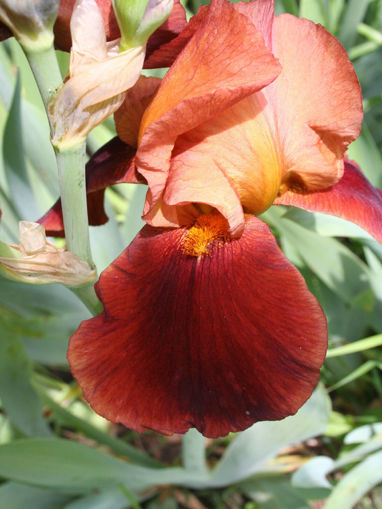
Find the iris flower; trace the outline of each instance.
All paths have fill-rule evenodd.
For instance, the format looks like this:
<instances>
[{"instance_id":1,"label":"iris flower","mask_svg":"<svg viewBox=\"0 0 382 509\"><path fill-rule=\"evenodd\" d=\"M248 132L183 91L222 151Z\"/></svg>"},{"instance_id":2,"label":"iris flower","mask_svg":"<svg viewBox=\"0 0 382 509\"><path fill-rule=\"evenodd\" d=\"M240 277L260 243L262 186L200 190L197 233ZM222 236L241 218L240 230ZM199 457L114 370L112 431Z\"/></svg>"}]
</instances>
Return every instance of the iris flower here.
<instances>
[{"instance_id":1,"label":"iris flower","mask_svg":"<svg viewBox=\"0 0 382 509\"><path fill-rule=\"evenodd\" d=\"M202 8L170 46L181 51L163 80L142 78L129 92L115 119L119 137L100 150L88 165L89 212L94 225L106 220L100 203L105 186L118 182L144 182L149 186L143 217L147 223L130 245L101 275L95 289L104 306L104 312L82 323L70 341L68 355L71 371L83 390L84 397L98 414L140 432L148 428L165 433L183 433L193 426L210 438L245 429L258 420L278 420L295 413L311 394L317 382L327 347L326 319L318 302L308 289L302 276L284 256L267 225L257 216L275 203L335 214L358 223L381 241L382 195L345 156L347 145L359 135L362 118L362 100L358 79L341 44L321 26L286 14L275 18L273 0L261 0L233 5L225 0L212 0L210 7ZM59 203L41 220L52 234L61 230Z\"/></svg>"}]
</instances>

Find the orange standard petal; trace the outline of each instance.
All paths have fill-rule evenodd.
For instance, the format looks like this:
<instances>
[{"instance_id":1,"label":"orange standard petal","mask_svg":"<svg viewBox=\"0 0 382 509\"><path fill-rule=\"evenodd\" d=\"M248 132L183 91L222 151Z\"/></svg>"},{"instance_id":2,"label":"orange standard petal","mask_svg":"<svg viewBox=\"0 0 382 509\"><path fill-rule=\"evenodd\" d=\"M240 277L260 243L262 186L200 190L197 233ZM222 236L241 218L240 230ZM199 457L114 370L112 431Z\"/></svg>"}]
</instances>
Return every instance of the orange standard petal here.
<instances>
[{"instance_id":1,"label":"orange standard petal","mask_svg":"<svg viewBox=\"0 0 382 509\"><path fill-rule=\"evenodd\" d=\"M244 429L259 420L278 420L295 413L311 394L317 382L327 347L326 321L318 302L308 290L302 277L283 255L268 227L257 218L247 217L243 235L237 240L229 240L227 221L219 215L201 215L191 228L161 229L145 226L132 243L101 275L96 291L104 305L104 313L84 322L70 340L68 358L72 372L82 388L84 396L95 411L110 420L139 431L150 429L166 433L183 433L194 426L207 437L216 437Z\"/></svg>"},{"instance_id":2,"label":"orange standard petal","mask_svg":"<svg viewBox=\"0 0 382 509\"><path fill-rule=\"evenodd\" d=\"M352 65L340 43L322 27L309 21L285 15L274 18L274 0L261 0L233 5L223 0L213 0L210 6L201 9L173 44L186 45L154 94L141 119L136 162L138 171L147 181L149 188L143 218L152 226L173 227L190 224L195 218L195 204L208 205L223 214L229 222L231 236L236 237L242 233L245 213L259 214L268 208L277 197L288 191L303 193L327 189L342 177L344 153L349 143L359 135L362 118L362 101L360 87ZM131 125L136 133L138 123L121 114L117 129L131 143ZM143 107L137 98L134 104Z\"/></svg>"},{"instance_id":3,"label":"orange standard petal","mask_svg":"<svg viewBox=\"0 0 382 509\"><path fill-rule=\"evenodd\" d=\"M215 117L213 121L209 121L183 135L178 137L172 155L170 171L163 197L166 204L173 205L191 202L207 203L221 212L229 220L231 236L241 235L244 219L243 211L255 214L259 214L267 209L278 195L282 178L282 164L280 154L277 150L276 140L262 112L266 106L264 95L260 92L243 100Z\"/></svg>"},{"instance_id":4,"label":"orange standard petal","mask_svg":"<svg viewBox=\"0 0 382 509\"><path fill-rule=\"evenodd\" d=\"M232 235L240 235L240 218L236 196L245 212L259 214L268 208L278 196L288 190L304 193L328 188L342 177L344 152L350 142L358 136L362 119L362 101L359 84L352 65L340 43L323 28L309 21L297 19L292 16L281 16L273 22L272 51L282 64L282 71L278 78L260 91L246 98L195 128L178 137L172 156L171 167L163 200L169 205L191 202L206 202L207 191L202 190L203 184L210 185L211 195L208 203L218 209L229 221ZM265 28L264 38L269 36L269 23L263 21ZM249 3L243 12L247 15L252 14L251 8L253 4ZM231 189L232 200L227 200L227 180ZM264 8L268 2L257 4Z\"/></svg>"},{"instance_id":5,"label":"orange standard petal","mask_svg":"<svg viewBox=\"0 0 382 509\"><path fill-rule=\"evenodd\" d=\"M224 111L245 97L262 88L275 79L280 71L280 66L265 45L262 33L242 14L238 12L232 4L223 0L213 0L208 10L204 9L196 17L201 19L200 23L195 21L196 31L163 80L151 103L144 113L140 129L139 143L136 160L138 170L147 180L150 190L144 213L146 222L158 226L180 226L176 219L178 214L168 213L169 201L163 202L163 193L170 170L171 154L178 137L182 134L208 121L212 121L220 112ZM237 217L236 210L238 206L236 190L232 189L231 193L225 192L225 197L232 196L226 204L233 216ZM209 196L203 197L208 202L213 200L216 188L210 187ZM226 179L223 175L219 180L223 183ZM188 203L190 198L183 197Z\"/></svg>"},{"instance_id":6,"label":"orange standard petal","mask_svg":"<svg viewBox=\"0 0 382 509\"><path fill-rule=\"evenodd\" d=\"M363 115L361 89L353 67L342 45L323 27L305 19L299 19L289 15L281 15L274 20L272 50L281 63L283 70L278 79L264 90L264 94L269 104L267 111L268 122L277 141L278 149L282 159L282 181L281 192L288 190L307 192L325 189L338 181L343 173L343 159L346 148L360 133Z\"/></svg>"},{"instance_id":7,"label":"orange standard petal","mask_svg":"<svg viewBox=\"0 0 382 509\"><path fill-rule=\"evenodd\" d=\"M343 174L343 155L348 143L358 135L362 116L360 88L353 68L339 42L322 27L311 22L284 15L274 19L273 0L260 0L232 5L222 0L214 0L210 7L204 7L191 20L175 45L184 48L164 80L143 77L128 93L125 102L115 115L117 131L122 140L138 148L135 171L126 172L125 180L144 180L149 186L143 218L151 225L166 227L189 226L202 211L216 209L228 220L230 237L240 237L244 226L244 213L259 214L288 193L302 197L312 192L323 191L336 183ZM269 47L283 65L281 75L279 65L269 51ZM229 23L230 31L222 30Z\"/></svg>"},{"instance_id":8,"label":"orange standard petal","mask_svg":"<svg viewBox=\"0 0 382 509\"><path fill-rule=\"evenodd\" d=\"M114 117L117 133L120 139L132 147L137 147L138 141L139 130L143 115L145 110L151 101L161 83L160 78L141 76L135 85L127 91L125 99L120 108L114 113Z\"/></svg>"}]
</instances>

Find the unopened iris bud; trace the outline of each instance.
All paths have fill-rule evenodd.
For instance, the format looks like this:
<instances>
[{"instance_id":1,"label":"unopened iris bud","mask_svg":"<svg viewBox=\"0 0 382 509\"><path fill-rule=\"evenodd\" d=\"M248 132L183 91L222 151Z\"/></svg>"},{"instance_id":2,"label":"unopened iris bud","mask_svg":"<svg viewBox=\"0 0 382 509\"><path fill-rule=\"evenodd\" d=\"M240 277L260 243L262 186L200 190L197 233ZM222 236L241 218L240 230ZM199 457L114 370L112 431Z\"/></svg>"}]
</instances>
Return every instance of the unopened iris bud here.
<instances>
[{"instance_id":1,"label":"unopened iris bud","mask_svg":"<svg viewBox=\"0 0 382 509\"><path fill-rule=\"evenodd\" d=\"M21 45L28 51L39 51L50 48L53 44L54 39L53 28L58 12L59 0L0 0L0 21L7 25Z\"/></svg>"},{"instance_id":2,"label":"unopened iris bud","mask_svg":"<svg viewBox=\"0 0 382 509\"><path fill-rule=\"evenodd\" d=\"M173 0L112 0L114 11L117 19L121 34L120 52L133 47L141 45L145 45L150 36L168 17L173 7Z\"/></svg>"},{"instance_id":3,"label":"unopened iris bud","mask_svg":"<svg viewBox=\"0 0 382 509\"><path fill-rule=\"evenodd\" d=\"M64 150L83 142L90 131L118 109L124 100L125 92L135 84L141 73L145 57L145 47L147 38L170 14L174 0L115 0L114 4L122 35L120 39L107 43L102 15L95 0L77 0L74 7L71 22L72 45L69 78L53 97L48 105L48 113L52 131L52 143L58 151Z\"/></svg>"},{"instance_id":4,"label":"unopened iris bud","mask_svg":"<svg viewBox=\"0 0 382 509\"><path fill-rule=\"evenodd\" d=\"M46 239L45 230L43 226L37 223L23 221L19 222L20 237L20 245L7 245L0 242L0 274L9 279L26 283L39 284L60 283L72 287L78 287L93 282L96 277L96 271L89 266L86 262L80 259L70 252L57 247Z\"/></svg>"}]
</instances>

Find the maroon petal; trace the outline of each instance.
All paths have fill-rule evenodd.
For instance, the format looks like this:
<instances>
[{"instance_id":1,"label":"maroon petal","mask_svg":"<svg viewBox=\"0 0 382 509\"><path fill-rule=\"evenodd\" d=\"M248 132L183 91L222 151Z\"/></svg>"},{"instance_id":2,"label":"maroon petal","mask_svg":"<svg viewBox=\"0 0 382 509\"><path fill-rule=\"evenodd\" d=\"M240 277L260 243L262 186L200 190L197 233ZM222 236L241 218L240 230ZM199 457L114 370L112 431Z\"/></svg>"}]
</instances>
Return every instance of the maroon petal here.
<instances>
[{"instance_id":1,"label":"maroon petal","mask_svg":"<svg viewBox=\"0 0 382 509\"><path fill-rule=\"evenodd\" d=\"M5 40L13 35L12 33L6 25L0 22L0 41L1 41Z\"/></svg>"},{"instance_id":2,"label":"maroon petal","mask_svg":"<svg viewBox=\"0 0 382 509\"><path fill-rule=\"evenodd\" d=\"M158 49L163 45L165 46L181 32L186 25L186 20L185 11L179 0L174 0L174 6L168 19L156 31L149 39L147 45L147 58L156 51L155 61L155 65L150 67L165 67L172 64L178 53L175 48L172 52L172 56L169 64L169 51L165 48L163 60ZM75 0L60 0L58 16L54 27L55 35L55 44L57 48L66 51L70 51L71 45L70 22ZM103 17L106 32L107 40L114 40L120 37L120 33L119 29L110 0L96 0Z\"/></svg>"},{"instance_id":3,"label":"maroon petal","mask_svg":"<svg viewBox=\"0 0 382 509\"><path fill-rule=\"evenodd\" d=\"M85 398L96 411L108 419L139 431L149 428L166 433L183 432L194 426L209 438L244 429L259 420L278 420L296 412L309 396L317 382L327 346L326 320L318 303L308 290L302 277L283 255L267 226L255 217L248 218L241 239L228 241L221 229L214 231L216 215L200 217L191 229L156 229L146 225L132 243L102 274L96 290L105 307L104 313L82 323L70 341L68 357L72 372L82 388ZM213 235L205 245L205 255L191 256L192 249L201 250L197 239L206 238L212 231ZM198 227L198 236L192 237Z\"/></svg>"},{"instance_id":4,"label":"maroon petal","mask_svg":"<svg viewBox=\"0 0 382 509\"><path fill-rule=\"evenodd\" d=\"M172 50L171 55L167 45L182 32L187 24L185 11L179 0L174 0L174 6L169 17L152 35L148 40L146 52L146 59L144 68L153 68L170 66L180 51L175 44Z\"/></svg>"},{"instance_id":5,"label":"maroon petal","mask_svg":"<svg viewBox=\"0 0 382 509\"><path fill-rule=\"evenodd\" d=\"M164 43L156 50L152 47L146 52L146 58L144 68L149 68L167 67L171 66L177 56L182 50L202 24L207 14L208 10L208 6L202 6L196 15L192 16L189 22L185 26L183 30L170 40L168 42ZM155 34L151 37L153 38Z\"/></svg>"},{"instance_id":6,"label":"maroon petal","mask_svg":"<svg viewBox=\"0 0 382 509\"><path fill-rule=\"evenodd\" d=\"M344 174L340 181L336 184L324 191L302 194L290 191L283 194L274 201L275 205L290 205L311 211L331 214L353 222L363 228L379 241L382 242L382 191L376 188L365 178L360 169L354 162L346 161L345 163Z\"/></svg>"},{"instance_id":7,"label":"maroon petal","mask_svg":"<svg viewBox=\"0 0 382 509\"><path fill-rule=\"evenodd\" d=\"M63 237L65 236L64 229L61 202L60 198L46 213L45 215L40 218L37 222L43 225L48 236ZM102 198L102 204L103 202L103 196ZM89 209L88 212L89 215Z\"/></svg>"},{"instance_id":8,"label":"maroon petal","mask_svg":"<svg viewBox=\"0 0 382 509\"><path fill-rule=\"evenodd\" d=\"M87 197L89 224L93 226L98 226L104 224L108 219L104 211L103 200L106 187L123 182L142 183L143 181L141 177L136 175L135 171L134 158L136 149L129 146L116 137L98 150L86 165L86 177ZM45 227L47 235L62 237L64 236L64 228L62 215L61 200L58 200L54 205L38 222Z\"/></svg>"},{"instance_id":9,"label":"maroon petal","mask_svg":"<svg viewBox=\"0 0 382 509\"><path fill-rule=\"evenodd\" d=\"M70 30L70 22L74 5L76 0L61 0L59 4L59 9L54 28L55 38L55 47L64 51L70 51L71 46L72 44ZM114 13L111 2L111 0L95 0L101 12L104 22L107 40L113 40L120 37L120 32Z\"/></svg>"}]
</instances>

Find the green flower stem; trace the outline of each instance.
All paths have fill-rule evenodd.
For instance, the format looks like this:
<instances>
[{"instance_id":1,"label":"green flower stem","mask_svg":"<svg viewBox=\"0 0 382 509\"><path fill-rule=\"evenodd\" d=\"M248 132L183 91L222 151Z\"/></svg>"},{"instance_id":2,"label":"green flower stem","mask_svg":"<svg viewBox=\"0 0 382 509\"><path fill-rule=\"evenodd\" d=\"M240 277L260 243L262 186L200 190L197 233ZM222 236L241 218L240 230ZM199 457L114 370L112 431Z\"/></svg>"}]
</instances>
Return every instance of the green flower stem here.
<instances>
[{"instance_id":1,"label":"green flower stem","mask_svg":"<svg viewBox=\"0 0 382 509\"><path fill-rule=\"evenodd\" d=\"M86 194L85 174L86 144L82 143L60 150L56 149L56 156L58 169L63 218L65 229L65 233L67 249L88 263L90 267L94 267L91 255L88 225L87 203Z\"/></svg>"},{"instance_id":2,"label":"green flower stem","mask_svg":"<svg viewBox=\"0 0 382 509\"><path fill-rule=\"evenodd\" d=\"M367 25L363 23L360 23L357 28L357 32L361 35L362 35L369 40L376 43L380 45L382 44L382 32L379 31L370 26Z\"/></svg>"},{"instance_id":3,"label":"green flower stem","mask_svg":"<svg viewBox=\"0 0 382 509\"><path fill-rule=\"evenodd\" d=\"M37 51L29 51L24 48L24 51L28 60L35 78L43 100L45 105L46 106L49 99L62 84L62 77L54 49L52 45L50 48Z\"/></svg>"},{"instance_id":4,"label":"green flower stem","mask_svg":"<svg viewBox=\"0 0 382 509\"><path fill-rule=\"evenodd\" d=\"M87 262L90 266L94 266L91 255L89 238L85 179L86 143L82 143L63 149L55 149L57 163L65 233L68 250ZM25 51L27 57L36 79L42 97L46 107L50 98L62 83L62 79L54 49L52 47L39 51Z\"/></svg>"},{"instance_id":5,"label":"green flower stem","mask_svg":"<svg viewBox=\"0 0 382 509\"><path fill-rule=\"evenodd\" d=\"M88 263L90 267L94 267L91 252L89 235L87 205L85 173L86 142L74 146L56 151L62 209L67 249L80 258ZM102 311L102 306L95 293L94 286L92 284L76 288L71 289L84 303L93 315L97 314Z\"/></svg>"},{"instance_id":6,"label":"green flower stem","mask_svg":"<svg viewBox=\"0 0 382 509\"><path fill-rule=\"evenodd\" d=\"M76 288L70 288L73 293L84 303L87 308L92 314L94 316L102 312L103 311L103 307L95 292L93 284L88 285Z\"/></svg>"},{"instance_id":7,"label":"green flower stem","mask_svg":"<svg viewBox=\"0 0 382 509\"><path fill-rule=\"evenodd\" d=\"M353 47L348 53L350 60L355 60L376 51L380 48L381 45L377 43L370 41L368 41Z\"/></svg>"},{"instance_id":8,"label":"green flower stem","mask_svg":"<svg viewBox=\"0 0 382 509\"><path fill-rule=\"evenodd\" d=\"M60 191L67 249L80 258L88 263L90 267L94 267L91 254L90 245L88 223L85 172L86 142L64 149L55 149L58 170ZM33 72L46 108L51 97L62 84L62 78L54 49L52 45L50 48L37 51L24 50ZM71 289L82 301L93 314L99 314L102 310L102 306L95 293L94 286L92 284Z\"/></svg>"}]
</instances>

